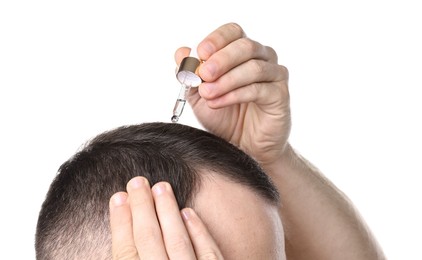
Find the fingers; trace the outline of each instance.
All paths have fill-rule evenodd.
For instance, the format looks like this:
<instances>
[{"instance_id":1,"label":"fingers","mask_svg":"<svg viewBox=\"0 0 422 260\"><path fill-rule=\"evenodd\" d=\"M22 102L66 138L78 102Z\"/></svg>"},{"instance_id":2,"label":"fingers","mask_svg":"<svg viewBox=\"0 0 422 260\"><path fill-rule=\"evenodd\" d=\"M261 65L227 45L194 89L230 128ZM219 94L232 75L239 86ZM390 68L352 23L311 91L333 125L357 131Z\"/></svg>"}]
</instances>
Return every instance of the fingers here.
<instances>
[{"instance_id":1,"label":"fingers","mask_svg":"<svg viewBox=\"0 0 422 260\"><path fill-rule=\"evenodd\" d=\"M206 227L198 216L193 210L189 208L182 209L182 215L191 240L193 244L197 259L201 260L220 259L224 259L221 253L217 244L211 235L208 231Z\"/></svg>"},{"instance_id":2,"label":"fingers","mask_svg":"<svg viewBox=\"0 0 422 260\"><path fill-rule=\"evenodd\" d=\"M235 23L228 23L216 29L201 41L197 47L198 56L202 60L207 62L202 64L199 70L199 74L204 81L213 81L231 69L250 59L260 59L275 63L277 62L277 56L275 52L272 48L264 46L246 37L245 33L241 27ZM183 47L177 50L175 54L176 63L179 64L183 58L189 55L190 49Z\"/></svg>"},{"instance_id":3,"label":"fingers","mask_svg":"<svg viewBox=\"0 0 422 260\"><path fill-rule=\"evenodd\" d=\"M190 240L189 235L185 227L175 198L171 186L165 182L161 182L153 185L152 191L156 207L156 211L161 228L166 250L170 259L196 259L194 250Z\"/></svg>"},{"instance_id":4,"label":"fingers","mask_svg":"<svg viewBox=\"0 0 422 260\"><path fill-rule=\"evenodd\" d=\"M192 95L196 100L190 100L191 104L201 98L205 99L209 108L220 108L231 105L241 103L254 102L258 104L273 103L274 99L283 100L287 100L288 94L287 86L288 76L287 69L283 66L277 64L278 57L274 49L247 38L242 28L238 25L234 23L228 23L218 28L206 37L198 46L198 53L201 59L206 60L200 66L199 73L204 82L198 87L199 95ZM178 64L183 58L189 54L189 48L179 48L175 55Z\"/></svg>"},{"instance_id":5,"label":"fingers","mask_svg":"<svg viewBox=\"0 0 422 260\"><path fill-rule=\"evenodd\" d=\"M281 100L288 95L287 85L288 77L288 71L284 66L257 60L251 60L233 69L214 82L204 82L198 89L201 97L207 100L208 106L212 108L219 108L234 104L253 102L259 104L271 103L276 99Z\"/></svg>"},{"instance_id":6,"label":"fingers","mask_svg":"<svg viewBox=\"0 0 422 260\"><path fill-rule=\"evenodd\" d=\"M196 259L194 250L188 233L184 223L171 187L168 183L164 182L157 183L151 188L146 178L142 177L135 177L128 182L127 187L127 193L121 192L114 194L110 200L110 220L112 235L112 251L114 260L150 259Z\"/></svg>"},{"instance_id":7,"label":"fingers","mask_svg":"<svg viewBox=\"0 0 422 260\"><path fill-rule=\"evenodd\" d=\"M110 200L110 220L112 239L112 247L113 259L139 259L139 258L132 234L133 230L132 225L132 218L129 204L127 201L127 194L123 192L120 192L113 195Z\"/></svg>"},{"instance_id":8,"label":"fingers","mask_svg":"<svg viewBox=\"0 0 422 260\"><path fill-rule=\"evenodd\" d=\"M133 237L140 259L167 259L167 254L165 250L164 243L161 234L161 230L155 211L155 207L149 184L146 178L142 177L135 177L128 182L127 189L129 196L129 200L133 222Z\"/></svg>"},{"instance_id":9,"label":"fingers","mask_svg":"<svg viewBox=\"0 0 422 260\"><path fill-rule=\"evenodd\" d=\"M242 28L238 24L234 23L228 23L221 26L209 34L203 41L199 43L198 48L198 54L202 60L208 60L213 54L222 49L231 43L237 40L246 36Z\"/></svg>"},{"instance_id":10,"label":"fingers","mask_svg":"<svg viewBox=\"0 0 422 260\"><path fill-rule=\"evenodd\" d=\"M209 82L215 81L217 79L222 75L228 72L232 69L250 60L263 60L268 62L272 62L278 58L272 48L264 46L261 44L248 38L240 38L216 52L203 63L201 65L199 69L199 74L204 81ZM198 50L203 46L199 46Z\"/></svg>"},{"instance_id":11,"label":"fingers","mask_svg":"<svg viewBox=\"0 0 422 260\"><path fill-rule=\"evenodd\" d=\"M178 49L177 49L175 53L175 58L176 64L178 64L179 65L183 59L183 58L187 57L190 53L190 49L186 47L182 47Z\"/></svg>"},{"instance_id":12,"label":"fingers","mask_svg":"<svg viewBox=\"0 0 422 260\"><path fill-rule=\"evenodd\" d=\"M238 25L234 23L229 23L221 26L211 33L202 41L198 45L198 55L200 59L204 60L208 60L213 54L226 46L230 43L240 38L246 37L242 28ZM180 64L183 58L189 55L189 49L185 47L180 47L175 53L175 59L177 64ZM188 47L194 47L193 45Z\"/></svg>"},{"instance_id":13,"label":"fingers","mask_svg":"<svg viewBox=\"0 0 422 260\"><path fill-rule=\"evenodd\" d=\"M233 68L251 59L258 59L268 61L273 63L277 63L277 56L274 50L246 37L245 33L239 25L235 23L229 23L220 27L207 36L198 46L198 54L202 60L207 61L201 65L199 72L201 78L205 81L212 82Z\"/></svg>"}]
</instances>

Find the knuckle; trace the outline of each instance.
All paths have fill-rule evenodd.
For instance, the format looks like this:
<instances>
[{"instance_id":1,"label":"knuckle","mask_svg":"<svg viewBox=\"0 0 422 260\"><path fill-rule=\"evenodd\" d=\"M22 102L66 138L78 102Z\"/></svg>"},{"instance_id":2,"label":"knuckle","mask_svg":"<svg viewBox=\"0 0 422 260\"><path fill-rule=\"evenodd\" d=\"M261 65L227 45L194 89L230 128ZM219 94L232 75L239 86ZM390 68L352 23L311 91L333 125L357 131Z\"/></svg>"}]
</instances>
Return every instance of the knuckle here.
<instances>
[{"instance_id":1,"label":"knuckle","mask_svg":"<svg viewBox=\"0 0 422 260\"><path fill-rule=\"evenodd\" d=\"M289 72L287 68L285 66L279 65L279 71L280 71L278 75L279 75L277 79L278 84L281 95L286 96L286 98L289 94L289 87L288 83L289 79Z\"/></svg>"},{"instance_id":2,"label":"knuckle","mask_svg":"<svg viewBox=\"0 0 422 260\"><path fill-rule=\"evenodd\" d=\"M206 229L196 229L198 230L193 230L192 233L192 241L198 240L199 241L203 240L207 238L209 234Z\"/></svg>"},{"instance_id":3,"label":"knuckle","mask_svg":"<svg viewBox=\"0 0 422 260\"><path fill-rule=\"evenodd\" d=\"M117 251L113 253L113 260L127 260L136 259L138 256L138 252L136 247L131 245L127 245L116 250Z\"/></svg>"},{"instance_id":4,"label":"knuckle","mask_svg":"<svg viewBox=\"0 0 422 260\"><path fill-rule=\"evenodd\" d=\"M273 59L276 63L278 60L278 55L274 48L273 48L270 46L264 46L266 50L270 55L271 57L272 55L272 61Z\"/></svg>"},{"instance_id":5,"label":"knuckle","mask_svg":"<svg viewBox=\"0 0 422 260\"><path fill-rule=\"evenodd\" d=\"M153 228L144 228L142 231L137 234L134 234L135 244L144 247L149 246L153 246L160 237L161 235L161 233Z\"/></svg>"},{"instance_id":6,"label":"knuckle","mask_svg":"<svg viewBox=\"0 0 422 260\"><path fill-rule=\"evenodd\" d=\"M166 244L167 250L171 252L183 252L188 250L190 246L190 241L184 238L180 237L181 238L170 239Z\"/></svg>"},{"instance_id":7,"label":"knuckle","mask_svg":"<svg viewBox=\"0 0 422 260\"><path fill-rule=\"evenodd\" d=\"M260 83L254 83L252 84L251 84L249 89L249 93L248 93L254 101L255 101L261 97L259 96L264 96L264 98L267 92L267 90L266 88L262 88Z\"/></svg>"},{"instance_id":8,"label":"knuckle","mask_svg":"<svg viewBox=\"0 0 422 260\"><path fill-rule=\"evenodd\" d=\"M265 61L264 63L263 61L254 59L255 60L250 60L250 63L255 74L260 75L260 76L266 73Z\"/></svg>"},{"instance_id":9,"label":"knuckle","mask_svg":"<svg viewBox=\"0 0 422 260\"><path fill-rule=\"evenodd\" d=\"M254 53L258 51L263 46L259 44L257 44L259 43L248 38L242 38L238 40L238 44L242 45L241 46L241 49L248 53Z\"/></svg>"},{"instance_id":10,"label":"knuckle","mask_svg":"<svg viewBox=\"0 0 422 260\"><path fill-rule=\"evenodd\" d=\"M208 252L201 253L198 257L198 260L218 260L219 258L216 252L212 251Z\"/></svg>"},{"instance_id":11,"label":"knuckle","mask_svg":"<svg viewBox=\"0 0 422 260\"><path fill-rule=\"evenodd\" d=\"M231 22L227 24L229 26L233 28L231 29L235 32L238 32L240 35L245 36L245 33L243 29L239 24L234 22Z\"/></svg>"},{"instance_id":12,"label":"knuckle","mask_svg":"<svg viewBox=\"0 0 422 260\"><path fill-rule=\"evenodd\" d=\"M289 73L288 68L282 65L279 65L280 74L284 80L288 79L289 75Z\"/></svg>"}]
</instances>

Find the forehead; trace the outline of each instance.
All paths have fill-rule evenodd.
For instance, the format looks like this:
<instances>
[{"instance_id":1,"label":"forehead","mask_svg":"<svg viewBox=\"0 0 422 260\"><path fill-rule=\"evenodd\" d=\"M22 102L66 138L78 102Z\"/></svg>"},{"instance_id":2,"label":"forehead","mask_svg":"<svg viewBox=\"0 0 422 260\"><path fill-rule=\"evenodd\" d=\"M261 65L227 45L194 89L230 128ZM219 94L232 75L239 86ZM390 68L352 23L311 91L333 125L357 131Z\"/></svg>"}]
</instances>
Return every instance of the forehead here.
<instances>
[{"instance_id":1,"label":"forehead","mask_svg":"<svg viewBox=\"0 0 422 260\"><path fill-rule=\"evenodd\" d=\"M193 206L203 221L218 244L222 252L226 259L285 259L284 246L284 233L279 213L277 207L269 203L249 188L234 182L218 174L207 172L204 176L199 191L194 200Z\"/></svg>"}]
</instances>

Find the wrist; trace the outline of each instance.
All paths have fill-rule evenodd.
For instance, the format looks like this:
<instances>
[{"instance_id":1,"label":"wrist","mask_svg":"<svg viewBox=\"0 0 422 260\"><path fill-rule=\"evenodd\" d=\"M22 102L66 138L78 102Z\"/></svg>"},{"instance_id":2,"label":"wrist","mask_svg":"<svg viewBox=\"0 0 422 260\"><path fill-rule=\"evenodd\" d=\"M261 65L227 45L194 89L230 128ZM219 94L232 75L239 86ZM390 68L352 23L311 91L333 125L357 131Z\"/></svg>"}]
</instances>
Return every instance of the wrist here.
<instances>
[{"instance_id":1,"label":"wrist","mask_svg":"<svg viewBox=\"0 0 422 260\"><path fill-rule=\"evenodd\" d=\"M281 152L271 162L266 163L262 163L262 166L266 173L271 176L276 175L278 176L284 173L287 173L293 167L295 163L298 159L298 155L297 154L294 150L290 143L286 143L286 144Z\"/></svg>"},{"instance_id":2,"label":"wrist","mask_svg":"<svg viewBox=\"0 0 422 260\"><path fill-rule=\"evenodd\" d=\"M302 156L292 147L290 143L286 143L283 152L274 160L270 163L266 164L263 164L263 168L267 174L274 178L286 178L297 173L312 172L320 172L318 168L316 167Z\"/></svg>"}]
</instances>

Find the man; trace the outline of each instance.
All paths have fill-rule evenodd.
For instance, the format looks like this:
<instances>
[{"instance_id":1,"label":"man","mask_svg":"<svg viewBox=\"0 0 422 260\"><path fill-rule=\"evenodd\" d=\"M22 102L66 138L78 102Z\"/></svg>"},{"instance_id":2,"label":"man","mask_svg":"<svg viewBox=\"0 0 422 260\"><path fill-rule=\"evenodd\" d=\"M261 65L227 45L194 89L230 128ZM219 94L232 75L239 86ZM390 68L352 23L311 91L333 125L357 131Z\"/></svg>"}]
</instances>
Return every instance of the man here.
<instances>
[{"instance_id":1,"label":"man","mask_svg":"<svg viewBox=\"0 0 422 260\"><path fill-rule=\"evenodd\" d=\"M127 192L118 192L110 199L110 218L112 238L112 254L114 259L223 259L286 259L338 259L384 259L383 254L371 232L349 200L313 166L294 151L288 142L291 123L289 104L288 79L287 69L278 64L277 55L273 49L247 38L239 25L231 23L222 26L207 36L198 46L198 56L205 61L199 68L199 74L204 81L197 90L190 91L189 101L197 118L208 131L235 145L257 161L269 178L265 190L269 190L272 182L281 196L278 203L239 180L223 177L226 171L210 168L199 168L200 180L198 186L191 187L194 196L185 205L178 196L174 197L172 190L180 190L171 181L159 178L154 180L136 177L127 184ZM80 229L87 219L85 214L90 211L72 207L71 211L80 211L73 232L68 233L67 241L59 247L69 246L76 241L84 240L82 244L75 245L74 250L79 252L96 235L81 236L84 229ZM87 205L100 208L103 218L108 220L108 211L89 199L98 193L93 191L87 198ZM46 203L44 213L40 215L40 220L61 212L61 208L49 210ZM52 195L59 202L67 202L66 192L50 188L51 195L57 192L62 196ZM179 48L175 57L178 64L189 52L188 48ZM38 226L37 237L43 237L50 225L46 221ZM111 245L109 239L99 243L98 238L90 245L99 248L106 248ZM91 227L105 234L110 231L99 221ZM70 187L82 185L83 181L79 181ZM219 160L215 159L212 164L220 165ZM53 228L50 233L61 231ZM123 161L119 163L123 166L128 163ZM98 254L96 259L103 259ZM116 190L106 190L112 193Z\"/></svg>"},{"instance_id":2,"label":"man","mask_svg":"<svg viewBox=\"0 0 422 260\"><path fill-rule=\"evenodd\" d=\"M143 239L139 246L145 259L162 259L167 253L158 247L165 242L169 255L173 249L183 259L193 251L188 234L185 230L179 210L186 207L192 207L206 223L215 238L222 242L218 246L226 257L235 256L231 259L240 259L253 256L257 259L279 259L284 254L283 245L283 231L278 211L279 198L278 193L268 177L255 161L234 146L207 132L179 124L161 123L145 123L140 125L126 126L102 134L96 137L71 159L62 165L57 176L52 184L40 214L37 231L37 259L111 259L111 244L108 218L107 214L108 202L112 194L125 189L126 183L130 180L127 188L131 195L131 203L133 207L139 207L139 217L142 221L137 229ZM113 223L125 223L125 214L117 215L123 207L112 207ZM115 237L126 230L124 225L112 230ZM124 194L118 194L119 198L113 197L112 201L122 202ZM193 215L192 211L185 209L184 216ZM159 223L156 217L155 209L161 218ZM163 230L164 241L161 237L160 225ZM151 195L149 183L154 184ZM123 243L130 240L123 236ZM176 213L176 219L168 218ZM229 231L230 238L225 237Z\"/></svg>"}]
</instances>

